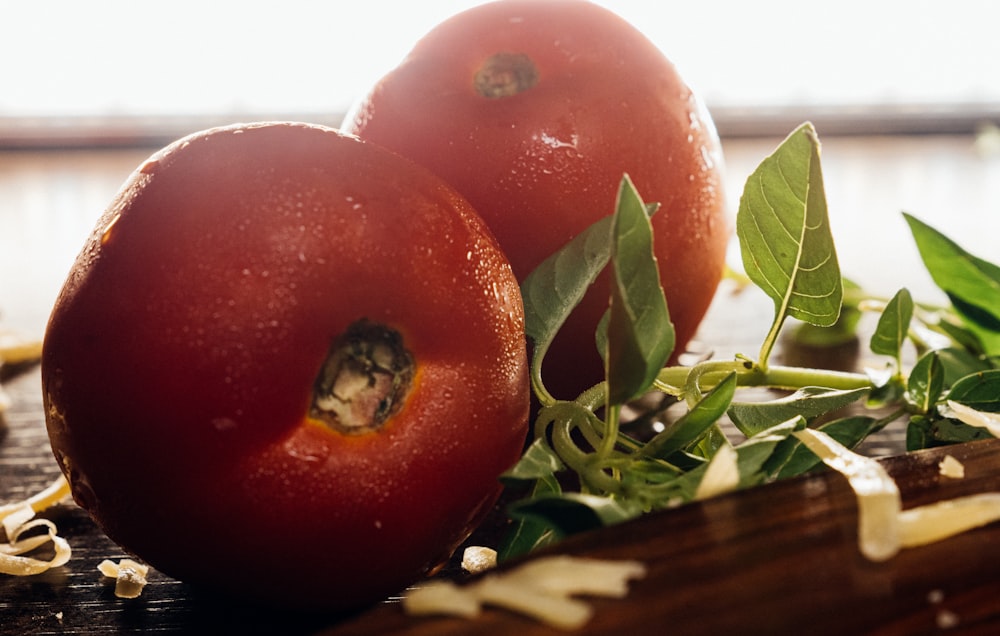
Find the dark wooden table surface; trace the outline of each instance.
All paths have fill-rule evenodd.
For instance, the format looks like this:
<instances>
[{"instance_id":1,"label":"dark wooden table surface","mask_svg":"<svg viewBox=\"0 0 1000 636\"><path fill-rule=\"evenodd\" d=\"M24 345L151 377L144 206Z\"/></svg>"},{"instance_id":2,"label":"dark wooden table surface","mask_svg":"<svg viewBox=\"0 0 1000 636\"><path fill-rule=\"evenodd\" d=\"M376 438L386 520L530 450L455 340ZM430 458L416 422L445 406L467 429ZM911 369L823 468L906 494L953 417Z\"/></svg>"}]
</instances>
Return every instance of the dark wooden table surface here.
<instances>
[{"instance_id":1,"label":"dark wooden table surface","mask_svg":"<svg viewBox=\"0 0 1000 636\"><path fill-rule=\"evenodd\" d=\"M696 504L565 542L559 548L572 553L644 559L651 570L625 601L597 601L598 613L583 633L1000 633L1000 523L936 545L908 550L887 564L869 564L857 554L854 502L844 481L833 473L774 484ZM205 595L154 571L141 598L120 600L95 568L102 559L125 556L73 504L47 511L74 548L70 564L35 577L0 577L0 634L382 634L551 633L548 629L502 612L489 611L479 623L405 617L393 599L358 616L323 616L276 613ZM883 294L905 284L919 297L936 293L920 269L898 213L901 208L947 227L970 249L990 258L1000 231L1000 157L980 152L969 137L826 139L824 158L833 225L845 273ZM0 153L0 324L40 338L52 298L85 234L124 177L151 149L134 150ZM5 370L3 388L14 400L0 427L0 503L23 498L45 487L58 473L45 437L37 366ZM985 442L949 450L968 467L966 480L945 480L936 473L939 454L927 453L885 460L901 487L905 506L1000 487L999 443ZM754 355L768 326L771 301L751 293L734 297L721 293L696 344L725 358L741 350ZM779 140L727 141L733 206L745 176ZM820 354L783 346L777 355L832 366L858 367L857 346ZM872 455L891 455L901 452L900 430L893 428L865 448Z\"/></svg>"}]
</instances>

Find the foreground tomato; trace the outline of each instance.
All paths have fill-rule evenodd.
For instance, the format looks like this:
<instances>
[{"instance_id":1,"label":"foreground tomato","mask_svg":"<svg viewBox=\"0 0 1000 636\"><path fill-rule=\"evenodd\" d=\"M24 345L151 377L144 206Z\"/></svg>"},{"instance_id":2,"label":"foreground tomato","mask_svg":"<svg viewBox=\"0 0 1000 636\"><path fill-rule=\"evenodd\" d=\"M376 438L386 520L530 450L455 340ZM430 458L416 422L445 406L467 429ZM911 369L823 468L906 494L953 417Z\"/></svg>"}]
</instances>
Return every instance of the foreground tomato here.
<instances>
[{"instance_id":1,"label":"foreground tomato","mask_svg":"<svg viewBox=\"0 0 1000 636\"><path fill-rule=\"evenodd\" d=\"M632 26L603 8L578 0L501 1L476 7L443 22L418 43L401 65L381 80L344 123L345 129L396 151L430 168L463 193L492 228L520 280L545 258L594 221L611 213L622 173L629 173L644 200L663 204L654 220L655 250L676 333L678 353L695 332L721 279L730 228L724 210L721 149L710 117L664 55ZM603 368L594 346L594 330L608 302L606 277L589 293L546 357L548 386L570 397L603 378Z\"/></svg>"},{"instance_id":2,"label":"foreground tomato","mask_svg":"<svg viewBox=\"0 0 1000 636\"><path fill-rule=\"evenodd\" d=\"M432 174L398 156L327 128L285 122L215 129L190 136L157 153L130 177L86 244L57 300L45 338L42 370L48 429L56 458L71 483L75 498L119 545L176 578L282 604L329 608L353 607L395 592L447 558L498 496L498 475L517 460L526 435L528 395L522 309L517 283L495 241L466 202Z\"/></svg>"}]
</instances>

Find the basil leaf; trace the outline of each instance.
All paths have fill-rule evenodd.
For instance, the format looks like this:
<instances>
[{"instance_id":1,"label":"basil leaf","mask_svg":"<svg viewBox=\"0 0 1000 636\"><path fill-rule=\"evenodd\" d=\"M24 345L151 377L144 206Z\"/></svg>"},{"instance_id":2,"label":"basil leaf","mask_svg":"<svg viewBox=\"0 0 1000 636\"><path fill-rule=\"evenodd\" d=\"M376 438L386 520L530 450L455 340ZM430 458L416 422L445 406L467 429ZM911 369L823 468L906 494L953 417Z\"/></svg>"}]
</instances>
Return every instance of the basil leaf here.
<instances>
[{"instance_id":1,"label":"basil leaf","mask_svg":"<svg viewBox=\"0 0 1000 636\"><path fill-rule=\"evenodd\" d=\"M766 158L748 179L739 204L736 227L746 275L776 302L774 321L762 348L759 363L764 367L786 316L817 326L832 326L839 317L843 295L842 281L829 222L819 155L819 141L813 125L806 123L788 136L773 154Z\"/></svg>"},{"instance_id":2,"label":"basil leaf","mask_svg":"<svg viewBox=\"0 0 1000 636\"><path fill-rule=\"evenodd\" d=\"M891 356L897 360L897 369L901 368L901 350L906 339L913 313L914 305L910 292L905 288L901 288L887 304L879 319L875 330L870 340L870 348L873 353Z\"/></svg>"},{"instance_id":3,"label":"basil leaf","mask_svg":"<svg viewBox=\"0 0 1000 636\"><path fill-rule=\"evenodd\" d=\"M942 393L945 383L945 370L937 351L930 351L920 357L910 372L907 382L907 400L915 407L919 413L928 413L934 406Z\"/></svg>"},{"instance_id":4,"label":"basil leaf","mask_svg":"<svg viewBox=\"0 0 1000 636\"><path fill-rule=\"evenodd\" d=\"M531 367L533 384L538 392L545 393L541 378L541 368L544 356L554 337L574 308L579 304L589 287L608 263L610 256L609 237L612 217L608 216L594 223L534 269L522 282L520 287L524 305L526 335L535 343Z\"/></svg>"},{"instance_id":5,"label":"basil leaf","mask_svg":"<svg viewBox=\"0 0 1000 636\"><path fill-rule=\"evenodd\" d=\"M652 229L645 205L627 175L621 181L613 222L611 258L612 268L611 300L607 324L607 350L606 361L609 404L623 404L646 393L672 353L675 342L675 334L660 281L657 263L652 250Z\"/></svg>"},{"instance_id":6,"label":"basil leaf","mask_svg":"<svg viewBox=\"0 0 1000 636\"><path fill-rule=\"evenodd\" d=\"M950 347L934 351L942 363L944 371L944 384L949 387L954 385L957 381L966 376L978 372L988 370L992 368L988 361L979 356L975 355L964 349Z\"/></svg>"},{"instance_id":7,"label":"basil leaf","mask_svg":"<svg viewBox=\"0 0 1000 636\"><path fill-rule=\"evenodd\" d=\"M922 416L918 415L911 419L907 427L906 436L906 450L911 451L945 445L990 439L996 439L986 428L971 426L959 421L945 418L935 415Z\"/></svg>"},{"instance_id":8,"label":"basil leaf","mask_svg":"<svg viewBox=\"0 0 1000 636\"><path fill-rule=\"evenodd\" d=\"M819 387L805 387L783 398L765 402L733 402L728 411L731 420L744 435L750 437L780 423L800 415L807 421L848 405L866 396L870 389L864 388L848 390L835 390Z\"/></svg>"},{"instance_id":9,"label":"basil leaf","mask_svg":"<svg viewBox=\"0 0 1000 636\"><path fill-rule=\"evenodd\" d=\"M776 451L768 461L766 467L767 472L777 479L782 479L805 473L821 464L822 460L805 446L796 438L790 437L782 447ZM817 428L830 436L840 444L850 449L854 448L881 425L876 418L861 415L842 418L825 423Z\"/></svg>"},{"instance_id":10,"label":"basil leaf","mask_svg":"<svg viewBox=\"0 0 1000 636\"><path fill-rule=\"evenodd\" d=\"M601 527L613 525L638 517L643 511L637 504L608 497L571 492L544 495L514 502L509 509L511 517L532 519L548 525L560 537Z\"/></svg>"},{"instance_id":11,"label":"basil leaf","mask_svg":"<svg viewBox=\"0 0 1000 636\"><path fill-rule=\"evenodd\" d=\"M522 455L518 462L500 477L505 480L531 480L547 478L565 469L564 464L552 448L542 438L536 438Z\"/></svg>"},{"instance_id":12,"label":"basil leaf","mask_svg":"<svg viewBox=\"0 0 1000 636\"><path fill-rule=\"evenodd\" d=\"M739 489L758 484L766 479L767 475L764 469L770 457L787 442L791 433L805 426L805 419L795 416L786 421L761 431L735 447L737 468L739 475ZM684 500L690 500L694 498L698 488L708 469L709 461L679 476L671 485L677 489L677 496ZM665 506L672 502L663 502Z\"/></svg>"},{"instance_id":13,"label":"basil leaf","mask_svg":"<svg viewBox=\"0 0 1000 636\"><path fill-rule=\"evenodd\" d=\"M765 467L772 458L790 438L791 433L807 426L804 417L796 416L758 433L736 447L738 455L738 464L741 488L759 483L768 477Z\"/></svg>"},{"instance_id":14,"label":"basil leaf","mask_svg":"<svg viewBox=\"0 0 1000 636\"><path fill-rule=\"evenodd\" d=\"M737 385L736 373L731 373L686 413L648 441L639 451L639 455L664 459L698 441L719 419L726 411L732 401Z\"/></svg>"},{"instance_id":15,"label":"basil leaf","mask_svg":"<svg viewBox=\"0 0 1000 636\"><path fill-rule=\"evenodd\" d=\"M560 249L540 263L522 282L520 286L525 312L525 333L535 343L531 368L533 385L538 392L547 397L541 378L541 369L545 354L560 328L608 263L611 255L610 235L614 215L610 214L589 226ZM651 216L658 208L658 204L648 204L645 208L647 215ZM604 353L603 345L599 350Z\"/></svg>"},{"instance_id":16,"label":"basil leaf","mask_svg":"<svg viewBox=\"0 0 1000 636\"><path fill-rule=\"evenodd\" d=\"M1000 369L994 369L971 374L957 381L950 389L947 398L980 411L991 412L1000 412Z\"/></svg>"},{"instance_id":17,"label":"basil leaf","mask_svg":"<svg viewBox=\"0 0 1000 636\"><path fill-rule=\"evenodd\" d=\"M505 536L498 550L498 561L503 561L532 551L555 542L560 538L557 534L547 523L529 515L513 519L512 527ZM561 487L554 477L537 480L528 498L535 498L556 495L561 492Z\"/></svg>"},{"instance_id":18,"label":"basil leaf","mask_svg":"<svg viewBox=\"0 0 1000 636\"><path fill-rule=\"evenodd\" d=\"M909 225L925 267L938 287L948 295L953 305L969 326L980 338L989 353L1000 353L1000 266L972 255L946 236L911 215L904 213L904 217Z\"/></svg>"}]
</instances>

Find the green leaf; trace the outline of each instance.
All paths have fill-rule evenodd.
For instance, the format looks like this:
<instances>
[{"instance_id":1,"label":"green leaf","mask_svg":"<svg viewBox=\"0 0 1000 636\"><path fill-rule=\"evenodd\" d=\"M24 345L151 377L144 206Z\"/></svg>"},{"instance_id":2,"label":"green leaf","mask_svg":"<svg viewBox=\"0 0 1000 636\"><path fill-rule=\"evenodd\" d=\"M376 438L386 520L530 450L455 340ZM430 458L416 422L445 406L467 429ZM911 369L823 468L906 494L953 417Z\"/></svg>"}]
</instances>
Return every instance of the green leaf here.
<instances>
[{"instance_id":1,"label":"green leaf","mask_svg":"<svg viewBox=\"0 0 1000 636\"><path fill-rule=\"evenodd\" d=\"M536 267L522 282L520 287L525 310L525 332L534 344L532 364L532 383L538 393L549 398L541 379L541 369L545 354L562 325L609 262L612 248L610 239L613 219L612 213L591 225ZM649 217L659 208L658 204L647 204L645 209ZM601 346L600 351L603 356L604 350Z\"/></svg>"},{"instance_id":2,"label":"green leaf","mask_svg":"<svg viewBox=\"0 0 1000 636\"><path fill-rule=\"evenodd\" d=\"M906 445L908 451L917 450L938 446L990 439L996 439L986 428L971 426L959 421L936 416L921 416L917 415L911 420L907 430Z\"/></svg>"},{"instance_id":3,"label":"green leaf","mask_svg":"<svg viewBox=\"0 0 1000 636\"><path fill-rule=\"evenodd\" d=\"M610 309L607 324L607 352L606 356L608 403L623 404L641 396L649 390L659 371L667 362L674 347L675 337L652 248L652 228L644 204L627 174L622 180L612 227L612 277Z\"/></svg>"},{"instance_id":4,"label":"green leaf","mask_svg":"<svg viewBox=\"0 0 1000 636\"><path fill-rule=\"evenodd\" d=\"M767 475L763 469L769 459L787 440L792 432L806 426L803 418L796 416L761 431L756 435L750 437L735 448L737 456L737 467L739 474L739 489L754 485L763 481ZM676 491L676 495L684 500L692 500L710 464L707 462L679 476L671 485ZM663 502L666 506L671 502Z\"/></svg>"},{"instance_id":5,"label":"green leaf","mask_svg":"<svg viewBox=\"0 0 1000 636\"><path fill-rule=\"evenodd\" d=\"M795 416L784 422L780 423L749 438L744 442L736 447L738 455L738 463L741 487L751 486L761 482L768 476L764 468L774 455L787 441L792 433L806 426L806 420L800 416Z\"/></svg>"},{"instance_id":6,"label":"green leaf","mask_svg":"<svg viewBox=\"0 0 1000 636\"><path fill-rule=\"evenodd\" d=\"M964 377L977 372L989 370L993 367L984 359L971 353L964 349L951 347L940 349L935 352L942 364L944 372L944 383L946 387L952 386L959 380Z\"/></svg>"},{"instance_id":7,"label":"green leaf","mask_svg":"<svg viewBox=\"0 0 1000 636\"><path fill-rule=\"evenodd\" d=\"M610 260L611 247L608 239L613 218L609 215L593 224L575 237L561 249L546 259L521 282L521 292L524 305L526 335L535 343L532 364L532 381L537 391L547 396L541 380L541 369L544 356L553 339L572 311L583 298L587 290Z\"/></svg>"},{"instance_id":8,"label":"green leaf","mask_svg":"<svg viewBox=\"0 0 1000 636\"><path fill-rule=\"evenodd\" d=\"M957 312L964 318L970 329L978 335L989 353L994 354L1000 353L1000 266L970 254L956 243L930 226L904 212L904 217L909 225L924 264L936 285L948 295Z\"/></svg>"},{"instance_id":9,"label":"green leaf","mask_svg":"<svg viewBox=\"0 0 1000 636\"><path fill-rule=\"evenodd\" d=\"M943 312L937 312L937 321L929 325L933 330L942 333L951 339L956 345L976 354L985 354L985 349L979 335L973 331L969 327L960 316Z\"/></svg>"},{"instance_id":10,"label":"green leaf","mask_svg":"<svg viewBox=\"0 0 1000 636\"><path fill-rule=\"evenodd\" d=\"M648 441L639 451L639 455L664 459L698 441L719 419L726 411L732 401L737 385L737 377L735 373L731 373L686 413Z\"/></svg>"},{"instance_id":11,"label":"green leaf","mask_svg":"<svg viewBox=\"0 0 1000 636\"><path fill-rule=\"evenodd\" d=\"M790 437L786 443L768 460L767 471L775 478L782 479L805 473L821 464L822 460L795 438ZM879 427L880 422L873 417L857 415L838 419L826 423L816 428L831 436L840 444L851 450Z\"/></svg>"},{"instance_id":12,"label":"green leaf","mask_svg":"<svg viewBox=\"0 0 1000 636\"><path fill-rule=\"evenodd\" d=\"M531 444L515 465L500 477L505 480L533 480L547 478L565 469L565 466L553 449L542 438L537 438Z\"/></svg>"},{"instance_id":13,"label":"green leaf","mask_svg":"<svg viewBox=\"0 0 1000 636\"><path fill-rule=\"evenodd\" d=\"M955 401L980 411L989 412L1000 412L1000 370L995 369L972 374L961 379L953 385L947 395L947 399Z\"/></svg>"},{"instance_id":14,"label":"green leaf","mask_svg":"<svg viewBox=\"0 0 1000 636\"><path fill-rule=\"evenodd\" d=\"M644 511L637 504L608 497L571 492L555 494L545 494L535 497L514 502L509 509L509 514L516 518L529 518L551 527L559 537L566 536L584 531L617 524L637 517Z\"/></svg>"},{"instance_id":15,"label":"green leaf","mask_svg":"<svg viewBox=\"0 0 1000 636\"><path fill-rule=\"evenodd\" d=\"M505 536L498 550L498 560L502 561L525 554L554 542L560 538L554 530L543 520L529 515L513 519L512 527ZM528 499L556 495L561 492L561 487L553 477L538 480L534 485Z\"/></svg>"},{"instance_id":16,"label":"green leaf","mask_svg":"<svg viewBox=\"0 0 1000 636\"><path fill-rule=\"evenodd\" d=\"M929 448L935 445L933 437L933 427L936 416L930 416L916 415L910 419L906 428L905 441L905 449L908 452Z\"/></svg>"},{"instance_id":17,"label":"green leaf","mask_svg":"<svg viewBox=\"0 0 1000 636\"><path fill-rule=\"evenodd\" d=\"M901 288L887 304L879 319L875 330L870 341L870 347L873 353L891 356L897 360L897 368L901 367L900 360L902 347L906 339L913 314L914 306L911 294L906 288Z\"/></svg>"},{"instance_id":18,"label":"green leaf","mask_svg":"<svg viewBox=\"0 0 1000 636\"><path fill-rule=\"evenodd\" d=\"M911 371L907 380L907 389L908 401L916 408L919 413L928 413L935 405L945 387L945 370L937 351L930 351L919 358Z\"/></svg>"},{"instance_id":19,"label":"green leaf","mask_svg":"<svg viewBox=\"0 0 1000 636\"><path fill-rule=\"evenodd\" d=\"M749 278L776 302L774 321L762 348L759 363L764 367L785 318L790 317L818 326L830 326L836 323L840 313L843 291L842 281L829 222L820 162L820 144L813 126L807 122L788 136L773 154L765 159L747 181L738 209L736 226L745 270Z\"/></svg>"},{"instance_id":20,"label":"green leaf","mask_svg":"<svg viewBox=\"0 0 1000 636\"><path fill-rule=\"evenodd\" d=\"M750 437L776 425L800 415L807 420L826 414L860 400L866 396L870 389L835 390L819 387L805 387L785 397L767 402L733 402L728 411L731 420L744 435Z\"/></svg>"}]
</instances>

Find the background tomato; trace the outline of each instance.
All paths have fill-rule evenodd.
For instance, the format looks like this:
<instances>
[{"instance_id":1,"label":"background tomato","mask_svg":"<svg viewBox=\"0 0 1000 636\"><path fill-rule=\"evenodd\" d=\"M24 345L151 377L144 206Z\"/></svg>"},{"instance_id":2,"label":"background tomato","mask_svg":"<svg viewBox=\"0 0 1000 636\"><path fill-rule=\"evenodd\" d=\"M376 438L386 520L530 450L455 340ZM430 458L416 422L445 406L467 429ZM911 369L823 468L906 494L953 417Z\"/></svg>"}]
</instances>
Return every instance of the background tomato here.
<instances>
[{"instance_id":1,"label":"background tomato","mask_svg":"<svg viewBox=\"0 0 1000 636\"><path fill-rule=\"evenodd\" d=\"M123 186L79 256L52 313L44 343L43 388L52 447L78 501L118 544L166 573L191 582L288 604L340 609L375 600L400 589L447 558L499 495L498 475L517 459L525 440L528 402L522 306L515 278L496 242L465 200L437 178L403 158L327 128L286 122L220 128L190 136L153 155ZM374 427L343 432L333 424L376 420ZM330 396L356 397L349 405Z\"/></svg>"},{"instance_id":2,"label":"background tomato","mask_svg":"<svg viewBox=\"0 0 1000 636\"><path fill-rule=\"evenodd\" d=\"M594 221L611 213L622 174L629 173L644 200L663 204L654 220L655 250L677 337L678 353L693 335L710 303L723 271L730 226L725 214L720 145L711 118L665 56L637 30L610 11L581 0L509 0L479 6L446 20L424 37L400 65L381 80L344 123L345 129L418 161L447 180L469 199L497 236L521 281L537 264ZM608 302L606 277L591 291L554 344L547 358L547 384L558 397L571 397L604 377L593 342L595 327Z\"/></svg>"}]
</instances>

